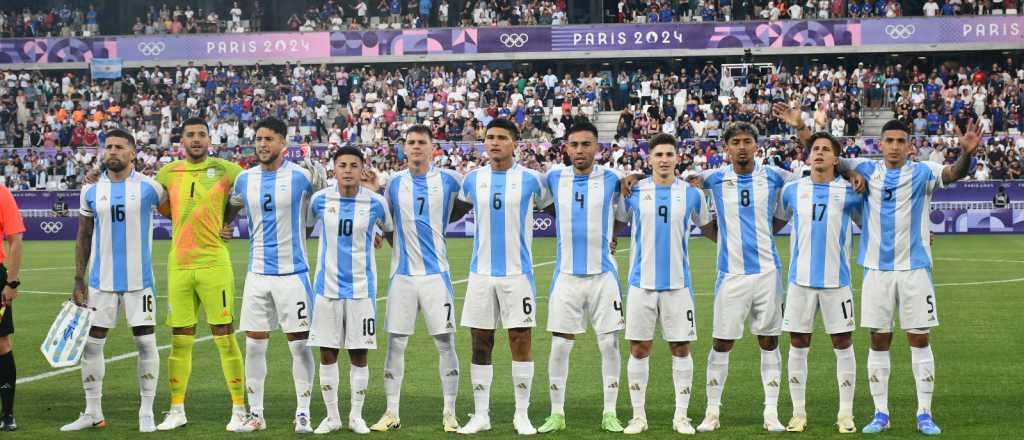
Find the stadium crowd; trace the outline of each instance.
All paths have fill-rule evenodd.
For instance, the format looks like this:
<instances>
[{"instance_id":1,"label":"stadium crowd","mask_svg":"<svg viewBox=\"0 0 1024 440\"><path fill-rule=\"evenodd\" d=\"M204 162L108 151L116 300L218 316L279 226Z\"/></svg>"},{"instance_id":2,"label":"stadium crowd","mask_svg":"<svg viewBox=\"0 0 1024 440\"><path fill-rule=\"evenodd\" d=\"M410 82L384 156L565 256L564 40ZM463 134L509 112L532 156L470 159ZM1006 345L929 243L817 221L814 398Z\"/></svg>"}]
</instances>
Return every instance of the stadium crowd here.
<instances>
[{"instance_id":1,"label":"stadium crowd","mask_svg":"<svg viewBox=\"0 0 1024 440\"><path fill-rule=\"evenodd\" d=\"M921 5L897 0L675 0L620 0L609 3L604 22L643 23L696 21L766 20L974 15L1000 14L1015 15L1019 13L1019 0L928 0ZM312 5L302 14L293 14L269 30L314 31L334 31L380 29L400 29L457 26L561 25L570 23L566 0L471 0L464 2L464 9L458 11L446 0L327 0ZM137 17L129 29L105 31L107 33L164 34L235 32L261 31L266 8L258 1L234 2L230 5L206 11L187 3L152 5L144 16ZM47 9L0 9L0 37L86 36L102 34L98 24L98 12L92 4L87 9L73 8L66 3L59 7Z\"/></svg>"},{"instance_id":2,"label":"stadium crowd","mask_svg":"<svg viewBox=\"0 0 1024 440\"><path fill-rule=\"evenodd\" d=\"M142 171L153 172L167 154L166 147L178 143L180 121L196 115L209 119L213 143L234 152L234 159L244 162L241 146L253 143L255 122L270 115L289 123L289 143L384 146L398 142L407 126L423 123L431 127L438 142L480 142L487 122L496 117L512 118L543 161L558 162L543 145L558 145L576 117L596 120L600 111L618 111L614 142L625 159L623 170L641 165L627 159L650 136L663 131L690 140L681 167L717 166L715 142L730 121L752 121L767 138L762 152L765 159L787 167L800 158L778 153L791 139L791 130L770 112L772 103L787 102L800 108L807 126L845 138L848 155L857 156L866 146L855 137L877 133L862 133L863 119L889 110L913 128L923 151L952 154L946 141L955 125L977 117L983 127L983 133L996 139L1024 133L1021 102L1024 67L1010 58L990 66L940 66L931 70L894 63L879 64L783 66L771 74L723 75L713 63L699 69L627 68L612 76L592 71L558 76L552 70L524 72L469 65L459 67L421 66L399 69L300 65L236 67L184 66L172 69L144 69L128 72L121 81L93 80L76 73L0 72L0 145L19 148L94 147L102 144L103 131L116 126L130 129L144 150ZM16 186L43 187L60 181L38 176L77 177L92 157L69 149L64 158L21 158L32 165L18 168ZM991 174L1012 176L1019 146L997 142L989 147L1006 153L984 162ZM479 163L472 155L441 154L453 169ZM70 171L59 164L75 162Z\"/></svg>"}]
</instances>

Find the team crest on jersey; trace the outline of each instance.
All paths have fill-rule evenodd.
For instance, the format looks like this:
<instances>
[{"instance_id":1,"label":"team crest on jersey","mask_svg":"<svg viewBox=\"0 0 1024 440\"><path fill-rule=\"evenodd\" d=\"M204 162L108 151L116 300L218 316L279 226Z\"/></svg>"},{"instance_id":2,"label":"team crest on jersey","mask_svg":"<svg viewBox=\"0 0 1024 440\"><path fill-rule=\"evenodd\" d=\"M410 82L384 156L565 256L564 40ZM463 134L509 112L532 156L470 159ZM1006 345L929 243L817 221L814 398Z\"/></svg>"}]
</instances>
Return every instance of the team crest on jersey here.
<instances>
[{"instance_id":1,"label":"team crest on jersey","mask_svg":"<svg viewBox=\"0 0 1024 440\"><path fill-rule=\"evenodd\" d=\"M128 195L128 200L130 200L134 201L136 199L136 195L133 193Z\"/></svg>"},{"instance_id":2,"label":"team crest on jersey","mask_svg":"<svg viewBox=\"0 0 1024 440\"><path fill-rule=\"evenodd\" d=\"M207 174L208 178L212 178L215 177L216 171L213 167L207 169Z\"/></svg>"},{"instance_id":3,"label":"team crest on jersey","mask_svg":"<svg viewBox=\"0 0 1024 440\"><path fill-rule=\"evenodd\" d=\"M360 215L367 215L369 211L366 209L362 209L357 213Z\"/></svg>"},{"instance_id":4,"label":"team crest on jersey","mask_svg":"<svg viewBox=\"0 0 1024 440\"><path fill-rule=\"evenodd\" d=\"M437 194L439 192L439 188L436 186L431 186L429 189L429 193L433 194Z\"/></svg>"}]
</instances>

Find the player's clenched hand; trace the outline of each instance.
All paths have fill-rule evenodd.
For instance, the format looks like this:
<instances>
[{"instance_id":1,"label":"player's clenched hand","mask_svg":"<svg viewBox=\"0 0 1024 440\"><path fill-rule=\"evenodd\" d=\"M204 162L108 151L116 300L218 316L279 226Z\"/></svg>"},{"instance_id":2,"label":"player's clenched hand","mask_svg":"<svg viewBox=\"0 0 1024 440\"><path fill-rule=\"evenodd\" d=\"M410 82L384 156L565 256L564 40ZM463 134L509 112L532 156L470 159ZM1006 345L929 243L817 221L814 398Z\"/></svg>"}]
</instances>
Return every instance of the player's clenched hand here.
<instances>
[{"instance_id":1,"label":"player's clenched hand","mask_svg":"<svg viewBox=\"0 0 1024 440\"><path fill-rule=\"evenodd\" d=\"M374 237L373 245L375 249L379 249L382 247L383 241L383 236L379 234L375 234Z\"/></svg>"},{"instance_id":2,"label":"player's clenched hand","mask_svg":"<svg viewBox=\"0 0 1024 440\"><path fill-rule=\"evenodd\" d=\"M8 286L5 286L0 297L0 306L6 306L12 303L17 296L18 292L17 289L12 288Z\"/></svg>"},{"instance_id":3,"label":"player's clenched hand","mask_svg":"<svg viewBox=\"0 0 1024 440\"><path fill-rule=\"evenodd\" d=\"M846 176L856 192L861 193L865 192L866 186L866 182L862 175L858 173L854 172L850 172Z\"/></svg>"},{"instance_id":4,"label":"player's clenched hand","mask_svg":"<svg viewBox=\"0 0 1024 440\"><path fill-rule=\"evenodd\" d=\"M620 185L622 196L627 199L630 196L632 188L634 185L645 177L643 174L634 173L624 177L620 181Z\"/></svg>"},{"instance_id":5,"label":"player's clenched hand","mask_svg":"<svg viewBox=\"0 0 1024 440\"><path fill-rule=\"evenodd\" d=\"M83 180L85 184L94 184L98 182L100 175L100 171L96 169L90 169L85 175Z\"/></svg>"},{"instance_id":6,"label":"player's clenched hand","mask_svg":"<svg viewBox=\"0 0 1024 440\"><path fill-rule=\"evenodd\" d=\"M232 239L233 237L233 227L230 225L224 225L221 230L220 233L221 238L226 241Z\"/></svg>"},{"instance_id":7,"label":"player's clenched hand","mask_svg":"<svg viewBox=\"0 0 1024 440\"><path fill-rule=\"evenodd\" d=\"M611 255L615 255L617 247L617 237L612 237L609 244L609 250Z\"/></svg>"},{"instance_id":8,"label":"player's clenched hand","mask_svg":"<svg viewBox=\"0 0 1024 440\"><path fill-rule=\"evenodd\" d=\"M85 306L88 300L86 287L85 286L83 280L77 279L76 278L74 290L72 295L72 299L75 304L79 306Z\"/></svg>"},{"instance_id":9,"label":"player's clenched hand","mask_svg":"<svg viewBox=\"0 0 1024 440\"><path fill-rule=\"evenodd\" d=\"M365 188L371 191L375 192L379 192L380 188L378 177L376 171L369 169L365 169L362 173L360 184Z\"/></svg>"}]
</instances>

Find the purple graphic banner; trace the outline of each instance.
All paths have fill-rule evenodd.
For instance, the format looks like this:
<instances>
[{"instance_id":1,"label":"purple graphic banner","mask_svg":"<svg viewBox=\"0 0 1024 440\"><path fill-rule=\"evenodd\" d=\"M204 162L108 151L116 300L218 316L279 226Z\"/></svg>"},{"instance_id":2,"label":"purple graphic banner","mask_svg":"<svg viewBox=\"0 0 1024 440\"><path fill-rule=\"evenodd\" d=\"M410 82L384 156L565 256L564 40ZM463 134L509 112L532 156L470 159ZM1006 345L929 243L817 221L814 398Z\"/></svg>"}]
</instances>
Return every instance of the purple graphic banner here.
<instances>
[{"instance_id":1,"label":"purple graphic banner","mask_svg":"<svg viewBox=\"0 0 1024 440\"><path fill-rule=\"evenodd\" d=\"M908 18L860 21L863 32L862 45L901 44L929 44L942 43L946 44L965 43L1019 43L1024 45L1024 16L976 16L944 19L924 18Z\"/></svg>"},{"instance_id":2,"label":"purple graphic banner","mask_svg":"<svg viewBox=\"0 0 1024 440\"><path fill-rule=\"evenodd\" d=\"M328 32L131 36L89 38L0 39L0 64L39 64L90 61L94 59L121 58L128 62L155 61L257 61L283 58L298 61L336 57L409 56L467 54L534 53L581 51L643 51L667 49L701 50L731 48L863 47L899 44L1024 44L1024 16L975 16L971 17L927 17L860 20L798 20L741 22L663 23L636 25L602 24L547 27L505 27L414 29L387 31L350 31Z\"/></svg>"},{"instance_id":3,"label":"purple graphic banner","mask_svg":"<svg viewBox=\"0 0 1024 440\"><path fill-rule=\"evenodd\" d=\"M239 60L260 60L286 58L292 59L315 58L325 58L331 56L330 34L325 32L305 33L214 34L165 36L126 36L117 38L117 56L127 61L193 60L200 61Z\"/></svg>"},{"instance_id":4,"label":"purple graphic banner","mask_svg":"<svg viewBox=\"0 0 1024 440\"><path fill-rule=\"evenodd\" d=\"M117 58L117 38L38 38L0 39L0 64L38 64L80 62L89 62L94 58L98 59Z\"/></svg>"}]
</instances>

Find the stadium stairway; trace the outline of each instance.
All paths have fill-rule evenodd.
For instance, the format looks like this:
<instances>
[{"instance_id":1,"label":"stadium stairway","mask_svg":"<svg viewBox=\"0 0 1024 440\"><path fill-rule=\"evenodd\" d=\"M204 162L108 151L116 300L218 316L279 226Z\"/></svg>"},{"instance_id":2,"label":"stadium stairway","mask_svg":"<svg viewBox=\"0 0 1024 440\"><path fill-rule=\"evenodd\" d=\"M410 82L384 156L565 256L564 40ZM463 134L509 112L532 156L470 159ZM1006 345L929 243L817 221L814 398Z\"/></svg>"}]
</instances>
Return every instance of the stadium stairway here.
<instances>
[{"instance_id":1,"label":"stadium stairway","mask_svg":"<svg viewBox=\"0 0 1024 440\"><path fill-rule=\"evenodd\" d=\"M869 109L865 109L862 111L863 117L863 124L861 134L864 136L879 136L881 128L883 127L885 123L894 118L894 112L890 109L882 108L876 111Z\"/></svg>"},{"instance_id":2,"label":"stadium stairway","mask_svg":"<svg viewBox=\"0 0 1024 440\"><path fill-rule=\"evenodd\" d=\"M620 111L602 111L597 113L596 119L594 123L598 130L598 141L610 143L614 141Z\"/></svg>"}]
</instances>

